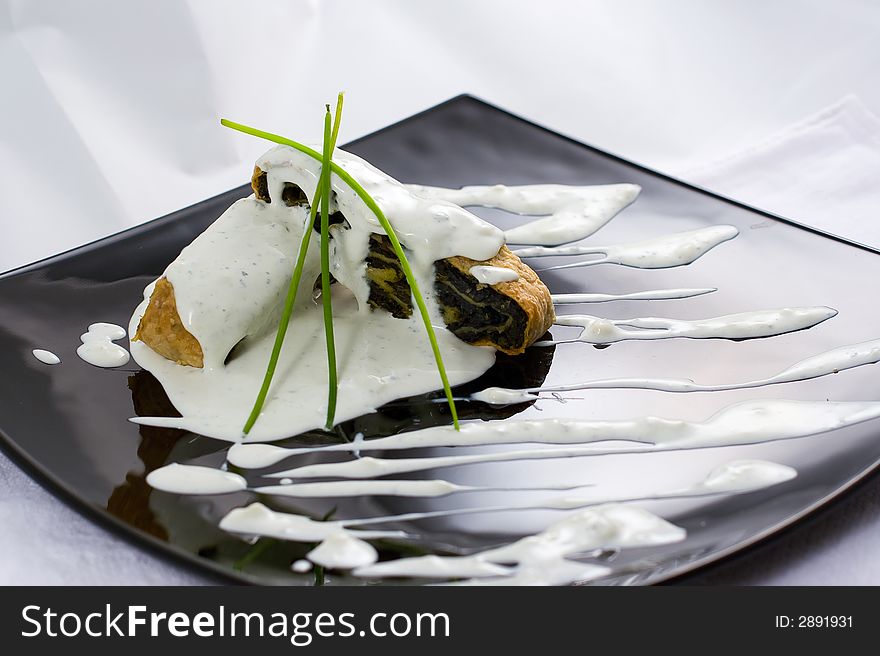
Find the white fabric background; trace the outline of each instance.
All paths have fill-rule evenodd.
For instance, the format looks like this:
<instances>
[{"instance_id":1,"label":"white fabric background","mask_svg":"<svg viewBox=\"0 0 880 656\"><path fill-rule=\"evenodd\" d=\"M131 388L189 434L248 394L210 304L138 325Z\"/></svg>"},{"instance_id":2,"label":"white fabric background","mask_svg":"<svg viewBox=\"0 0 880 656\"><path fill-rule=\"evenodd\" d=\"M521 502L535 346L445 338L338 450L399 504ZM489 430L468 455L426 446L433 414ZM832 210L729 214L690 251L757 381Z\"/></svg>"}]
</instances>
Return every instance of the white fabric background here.
<instances>
[{"instance_id":1,"label":"white fabric background","mask_svg":"<svg viewBox=\"0 0 880 656\"><path fill-rule=\"evenodd\" d=\"M0 0L0 271L67 249L192 203L241 183L263 145L217 126L220 115L310 140L319 137L322 106L340 89L347 91L344 142L462 92L472 93L574 137L654 167L673 172L759 206L880 246L880 150L878 70L880 66L880 6L870 0L832 3L817 0L515 1L296 0L230 1ZM0 583L195 583L204 579L119 541L60 504L0 455ZM880 583L880 486L874 484L823 519L776 544L701 577L705 582L775 584Z\"/></svg>"}]
</instances>

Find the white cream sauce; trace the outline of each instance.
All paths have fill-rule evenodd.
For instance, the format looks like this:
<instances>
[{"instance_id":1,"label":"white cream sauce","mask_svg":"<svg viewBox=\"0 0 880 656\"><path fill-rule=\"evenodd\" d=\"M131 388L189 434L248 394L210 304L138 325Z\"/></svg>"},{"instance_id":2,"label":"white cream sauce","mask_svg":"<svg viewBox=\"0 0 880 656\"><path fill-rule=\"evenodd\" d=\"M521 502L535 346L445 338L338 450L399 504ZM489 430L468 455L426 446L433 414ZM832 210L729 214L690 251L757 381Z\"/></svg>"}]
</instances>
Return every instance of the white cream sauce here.
<instances>
[{"instance_id":1,"label":"white cream sauce","mask_svg":"<svg viewBox=\"0 0 880 656\"><path fill-rule=\"evenodd\" d=\"M409 521L417 521L425 519L458 515L492 513L525 510L571 510L600 505L676 499L698 498L706 496L747 493L774 486L795 478L797 474L795 469L778 463L760 460L737 460L722 464L714 469L703 479L684 488L644 495L621 498L586 498L575 496L552 497L535 502L481 507L469 507L347 520L346 527Z\"/></svg>"},{"instance_id":2,"label":"white cream sauce","mask_svg":"<svg viewBox=\"0 0 880 656\"><path fill-rule=\"evenodd\" d=\"M474 393L469 396L469 400L477 401L493 405L509 405L533 401L540 397L537 393L519 389L495 387L489 387ZM543 388L539 391L544 391Z\"/></svg>"},{"instance_id":3,"label":"white cream sauce","mask_svg":"<svg viewBox=\"0 0 880 656\"><path fill-rule=\"evenodd\" d=\"M246 469L256 469L271 466L283 460L291 455L291 449L268 444L245 444L237 443L231 445L226 453L227 462L234 466Z\"/></svg>"},{"instance_id":4,"label":"white cream sauce","mask_svg":"<svg viewBox=\"0 0 880 656\"><path fill-rule=\"evenodd\" d=\"M378 553L372 545L365 541L353 536L350 532L339 530L329 535L315 548L307 554L307 558L314 563L332 569L351 569L370 565L378 561Z\"/></svg>"},{"instance_id":5,"label":"white cream sauce","mask_svg":"<svg viewBox=\"0 0 880 656\"><path fill-rule=\"evenodd\" d=\"M653 442L645 435L627 438L639 445L631 447L616 446L605 448L590 446L567 449L527 449L519 451L504 451L474 455L436 456L413 458L362 458L346 462L309 465L271 475L294 478L318 478L329 476L352 478L368 478L491 462L504 462L569 458L636 451L658 451L707 448L803 437L805 433L787 433L778 429L766 432L756 431L732 435L726 440L719 440L714 426L707 429L704 424L702 433L695 432L684 442L673 436L661 437ZM257 488L258 492L287 496L287 490L299 488L305 490L304 495L292 491L289 496L355 496L359 494L384 494L383 490L392 490L402 483L404 491L400 496L440 496L474 488L467 488L442 481L370 481L361 484L351 481L338 481ZM431 483L435 485L416 485L412 487L420 494L407 494L409 483ZM584 443L603 442L613 438L598 440L584 439ZM327 495L315 494L315 490L327 491Z\"/></svg>"},{"instance_id":6,"label":"white cream sauce","mask_svg":"<svg viewBox=\"0 0 880 656\"><path fill-rule=\"evenodd\" d=\"M644 389L676 393L725 391L752 388L806 380L839 373L849 369L880 362L880 338L853 345L840 347L802 360L774 375L745 382L710 385L697 383L690 379L638 378L609 378L562 385L515 389L493 387L485 389L471 395L470 399L496 405L504 405L534 400L540 392L560 392L591 389Z\"/></svg>"},{"instance_id":7,"label":"white cream sauce","mask_svg":"<svg viewBox=\"0 0 880 656\"><path fill-rule=\"evenodd\" d=\"M222 494L240 491L247 489L247 483L243 477L237 474L209 467L173 463L149 472L146 481L151 487L167 492L179 494Z\"/></svg>"},{"instance_id":8,"label":"white cream sauce","mask_svg":"<svg viewBox=\"0 0 880 656\"><path fill-rule=\"evenodd\" d=\"M353 537L360 539L389 538L401 538L407 535L401 531L349 530L337 521L316 521L305 516L274 511L260 503L253 503L246 507L233 509L220 521L220 528L233 533L251 536L262 536L285 540L304 542L319 542L340 532L348 533Z\"/></svg>"},{"instance_id":9,"label":"white cream sauce","mask_svg":"<svg viewBox=\"0 0 880 656\"><path fill-rule=\"evenodd\" d=\"M440 497L458 492L485 489L459 485L442 480L368 480L366 481L334 481L257 487L253 490L259 494L301 498L327 498L350 497L366 495L410 497Z\"/></svg>"},{"instance_id":10,"label":"white cream sauce","mask_svg":"<svg viewBox=\"0 0 880 656\"><path fill-rule=\"evenodd\" d=\"M372 412L382 405L401 397L428 392L441 387L433 354L419 319L398 320L381 311L359 311L352 297L334 298L334 327L339 380L337 422ZM182 417L134 417L134 423L181 428L211 437L232 441L240 440L242 427L252 407L271 352L274 334L266 334L254 341L224 367L199 369L180 366L162 357L140 342L133 342L132 350L139 363L157 376ZM327 374L326 355L323 349L324 330L321 309L311 304L295 311L270 392L259 419L247 437L250 442L270 441L324 426L326 418ZM446 329L434 325L451 385L456 385L477 378L494 363L494 350L489 347L474 347L462 342ZM401 349L406 351L406 366L401 366Z\"/></svg>"},{"instance_id":11,"label":"white cream sauce","mask_svg":"<svg viewBox=\"0 0 880 656\"><path fill-rule=\"evenodd\" d=\"M647 511L629 506L612 504L594 507L574 513L534 535L528 536L506 545L467 556L427 556L406 558L358 567L353 573L362 577L401 576L442 579L499 577L497 583L508 584L558 585L607 575L610 569L600 566L572 561L567 558L604 548L630 548L670 544L684 539L685 531ZM260 504L253 504L247 508L233 510L221 521L221 527L239 533L309 541L317 538L290 537L290 534L314 536L315 532L298 530L304 517L271 512ZM318 557L325 562L343 561L340 567L347 568L354 558L351 553L355 548L338 537L341 533L356 539L369 539L372 531L356 531L342 527L339 522L313 522L325 525L323 540L334 541ZM285 531L279 527L286 524L296 526L297 530ZM318 562L314 556L323 544L309 554L309 559ZM268 512L273 518L267 522ZM256 519L244 518L252 514Z\"/></svg>"},{"instance_id":12,"label":"white cream sauce","mask_svg":"<svg viewBox=\"0 0 880 656\"><path fill-rule=\"evenodd\" d=\"M797 477L797 472L794 468L774 462L759 460L736 460L724 464L711 471L705 479L687 488L668 492L654 498L669 498L695 496L702 494L728 494L749 492L777 485Z\"/></svg>"},{"instance_id":13,"label":"white cream sauce","mask_svg":"<svg viewBox=\"0 0 880 656\"><path fill-rule=\"evenodd\" d=\"M458 189L413 185L406 185L414 193L425 198L448 201L461 206L485 206L529 216L551 215L508 230L504 234L506 241L513 244L531 244L552 246L580 240L594 233L635 200L640 192L640 186L632 184L622 184L579 186L544 184L515 186L496 185L486 186L468 186Z\"/></svg>"},{"instance_id":14,"label":"white cream sauce","mask_svg":"<svg viewBox=\"0 0 880 656\"><path fill-rule=\"evenodd\" d=\"M312 568L312 564L310 561L303 559L298 559L291 564L291 570L297 573L304 573L310 571Z\"/></svg>"},{"instance_id":15,"label":"white cream sauce","mask_svg":"<svg viewBox=\"0 0 880 656\"><path fill-rule=\"evenodd\" d=\"M408 188L355 155L336 149L332 159L355 179L372 196L394 228L401 242L410 252L411 263L424 293L430 296L432 285L434 261L456 255L483 261L494 256L505 241L502 231L459 206L441 199L428 199L414 193ZM366 299L367 289L364 277L367 242L370 233L384 233L374 214L348 185L333 173L330 184L335 195L334 207L343 213L350 225L350 230L334 229L334 248L331 257L333 275L362 300ZM320 171L320 163L299 151L283 146L275 146L255 163L266 172L270 196L278 204L285 182L297 184L312 200Z\"/></svg>"},{"instance_id":16,"label":"white cream sauce","mask_svg":"<svg viewBox=\"0 0 880 656\"><path fill-rule=\"evenodd\" d=\"M254 445L242 445L230 450L228 457L233 464L244 463L258 467L268 467L288 457L305 453L337 451L388 451L421 448L531 443L540 444L595 444L603 442L633 442L633 446L610 444L596 447L595 454L620 453L742 445L802 437L845 427L880 417L880 402L844 402L779 400L770 399L745 401L725 407L704 421L691 421L645 416L627 420L586 420L560 419L480 421L462 423L460 432L449 426L430 427L388 437L365 441L356 447L349 442L317 447L281 448L250 452Z\"/></svg>"},{"instance_id":17,"label":"white cream sauce","mask_svg":"<svg viewBox=\"0 0 880 656\"><path fill-rule=\"evenodd\" d=\"M493 285L504 282L510 282L519 280L519 273L509 268L503 267L484 265L473 266L469 270L469 274L475 277L477 281L484 284Z\"/></svg>"},{"instance_id":18,"label":"white cream sauce","mask_svg":"<svg viewBox=\"0 0 880 656\"><path fill-rule=\"evenodd\" d=\"M608 567L587 563L583 563L563 558L554 558L546 560L534 559L520 561L512 574L508 576L492 578L476 578L454 583L450 585L484 586L557 586L566 585L578 582L583 583L598 579L611 574L612 570Z\"/></svg>"},{"instance_id":19,"label":"white cream sauce","mask_svg":"<svg viewBox=\"0 0 880 656\"><path fill-rule=\"evenodd\" d=\"M54 353L50 351L42 349L33 349L32 352L33 356L39 361L48 365L56 365L61 363L61 359Z\"/></svg>"},{"instance_id":20,"label":"white cream sauce","mask_svg":"<svg viewBox=\"0 0 880 656\"><path fill-rule=\"evenodd\" d=\"M118 367L127 364L129 360L129 352L123 347L112 342L126 337L126 330L118 325L107 323L93 323L88 328L87 332L81 335L81 344L77 349L77 353L80 358L91 365L106 368Z\"/></svg>"},{"instance_id":21,"label":"white cream sauce","mask_svg":"<svg viewBox=\"0 0 880 656\"><path fill-rule=\"evenodd\" d=\"M572 561L567 558L602 548L630 548L652 546L674 543L685 539L684 530L645 510L623 505L604 505L576 512L553 524L544 530L506 545L467 556L402 558L356 569L354 573L362 577L407 576L428 578L475 577L473 584L487 577L498 577L488 581L504 585L558 585L601 577L609 573L609 568ZM501 576L484 564L513 565L512 570Z\"/></svg>"},{"instance_id":22,"label":"white cream sauce","mask_svg":"<svg viewBox=\"0 0 880 656\"><path fill-rule=\"evenodd\" d=\"M674 338L742 340L774 336L809 328L835 316L838 312L831 308L820 306L787 308L746 312L698 320L683 320L651 317L613 320L587 315L575 314L557 316L555 324L565 326L577 326L583 329L575 341L597 344L609 344L626 340L649 340ZM562 341L538 342L538 346L566 342Z\"/></svg>"},{"instance_id":23,"label":"white cream sauce","mask_svg":"<svg viewBox=\"0 0 880 656\"><path fill-rule=\"evenodd\" d=\"M268 475L272 478L287 476L296 479L330 477L364 479L465 465L490 462L508 462L518 460L540 460L597 455L597 449L591 446L572 449L531 449L520 451L506 451L473 455L438 456L411 458L394 458L388 459L368 457L347 461L303 466ZM425 483L437 483L437 481L368 481L362 486L355 483L334 481L329 483L308 483L283 487L282 494L289 488L305 488L310 497L314 489L333 491L326 496L341 496L334 491L338 490L346 495L369 494L382 494L369 491L390 489L394 484ZM437 496L455 491L474 489L460 486L448 487L444 485L429 488L438 492ZM256 490L269 494L276 494L277 486ZM387 484L376 488L375 483ZM400 496L413 496L405 494Z\"/></svg>"},{"instance_id":24,"label":"white cream sauce","mask_svg":"<svg viewBox=\"0 0 880 656\"><path fill-rule=\"evenodd\" d=\"M596 255L600 257L568 264L550 267L542 270L553 270L587 266L606 263L644 269L656 269L676 267L692 263L720 244L732 239L738 235L738 229L729 225L719 225L630 243L605 246L584 246L536 247L517 249L512 252L523 258L558 256Z\"/></svg>"},{"instance_id":25,"label":"white cream sauce","mask_svg":"<svg viewBox=\"0 0 880 656\"><path fill-rule=\"evenodd\" d=\"M475 557L426 555L426 556L403 558L392 561L385 561L367 568L362 568L356 571L357 575L371 578L387 576L421 578L433 578L437 579L506 576L514 571L510 568L501 566Z\"/></svg>"},{"instance_id":26,"label":"white cream sauce","mask_svg":"<svg viewBox=\"0 0 880 656\"><path fill-rule=\"evenodd\" d=\"M552 294L551 298L554 305L589 303L601 303L613 301L652 300L674 300L695 297L715 292L718 288L683 288L681 289L669 289L651 290L619 294L597 293L582 293Z\"/></svg>"},{"instance_id":27,"label":"white cream sauce","mask_svg":"<svg viewBox=\"0 0 880 656\"><path fill-rule=\"evenodd\" d=\"M797 474L792 468L768 461L742 460L722 464L702 480L679 490L622 500L610 500L557 497L533 503L483 508L466 508L331 522L331 527L320 545L308 554L309 560L329 568L346 569L356 568L355 575L366 577L386 576L442 579L504 577L493 581L500 584L558 585L597 578L610 574L610 569L596 565L571 561L566 557L604 548L627 548L671 543L685 538L684 531L646 511L620 504L640 500L657 500L754 491L789 480ZM561 510L579 509L577 513L555 523L540 533L523 538L507 545L466 556L430 556L403 558L374 565L379 555L363 538L369 537L369 531L354 531L350 528L370 524L409 521L446 515L531 509L539 508ZM299 516L274 513L276 522L296 523L304 519ZM267 526L258 526L259 530L237 531L267 536ZM265 514L265 508L253 503L247 510L257 507L259 514ZM239 508L230 514L243 512Z\"/></svg>"}]
</instances>

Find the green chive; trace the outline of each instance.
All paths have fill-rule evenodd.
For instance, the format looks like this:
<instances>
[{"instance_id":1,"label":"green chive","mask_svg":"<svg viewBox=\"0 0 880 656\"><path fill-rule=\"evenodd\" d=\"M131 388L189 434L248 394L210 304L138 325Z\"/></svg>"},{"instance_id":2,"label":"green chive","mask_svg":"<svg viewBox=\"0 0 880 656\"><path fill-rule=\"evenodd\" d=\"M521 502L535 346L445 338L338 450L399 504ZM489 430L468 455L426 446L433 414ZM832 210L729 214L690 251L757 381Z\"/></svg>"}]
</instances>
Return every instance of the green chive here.
<instances>
[{"instance_id":1,"label":"green chive","mask_svg":"<svg viewBox=\"0 0 880 656\"><path fill-rule=\"evenodd\" d=\"M233 569L237 571L242 571L269 548L275 544L277 540L270 538L260 538L242 557L233 563Z\"/></svg>"},{"instance_id":2,"label":"green chive","mask_svg":"<svg viewBox=\"0 0 880 656\"><path fill-rule=\"evenodd\" d=\"M336 144L341 122L342 111L344 98L344 92L338 92L337 101L331 141L334 150ZM331 156L332 158L332 151Z\"/></svg>"},{"instance_id":3,"label":"green chive","mask_svg":"<svg viewBox=\"0 0 880 656\"><path fill-rule=\"evenodd\" d=\"M323 190L322 183L325 173L322 169L312 203L309 217L305 226L297 260L288 290L271 355L263 381L251 412L243 429L243 433L247 435L259 417L265 402L275 372L294 306L310 241L312 231ZM332 143L335 148L335 137L338 133L338 123L341 119L342 103L342 95L340 93L336 111L336 120L337 124L334 128Z\"/></svg>"},{"instance_id":4,"label":"green chive","mask_svg":"<svg viewBox=\"0 0 880 656\"><path fill-rule=\"evenodd\" d=\"M352 188L374 214L389 238L409 284L415 301L426 329L456 430L460 429L456 409L445 368L428 311L411 268L394 230L381 210L372 198L351 175L335 163L331 162L331 168L348 186ZM221 125L253 136L291 147L317 160L321 160L323 156L310 147L283 137L225 119L221 119Z\"/></svg>"},{"instance_id":5,"label":"green chive","mask_svg":"<svg viewBox=\"0 0 880 656\"><path fill-rule=\"evenodd\" d=\"M325 583L325 568L320 565L315 565L314 570L314 574L315 586L323 586ZM335 506L325 514L319 521L325 522L330 520L337 511L337 507ZM337 111L337 121L339 114ZM313 548L318 546L316 543Z\"/></svg>"},{"instance_id":6,"label":"green chive","mask_svg":"<svg viewBox=\"0 0 880 656\"><path fill-rule=\"evenodd\" d=\"M325 116L322 166L320 180L322 194L321 199L320 244L322 300L328 368L328 402L326 424L326 429L331 430L334 424L338 387L330 283L329 258L329 209L331 176L329 172L332 153L331 132L331 117L329 105L327 105Z\"/></svg>"},{"instance_id":7,"label":"green chive","mask_svg":"<svg viewBox=\"0 0 880 656\"><path fill-rule=\"evenodd\" d=\"M320 188L315 195L310 216L305 224L298 257L288 289L286 298L266 372L260 389L251 412L243 428L243 433L247 435L257 420L262 410L275 372L283 343L287 331L301 278L310 240Z\"/></svg>"}]
</instances>

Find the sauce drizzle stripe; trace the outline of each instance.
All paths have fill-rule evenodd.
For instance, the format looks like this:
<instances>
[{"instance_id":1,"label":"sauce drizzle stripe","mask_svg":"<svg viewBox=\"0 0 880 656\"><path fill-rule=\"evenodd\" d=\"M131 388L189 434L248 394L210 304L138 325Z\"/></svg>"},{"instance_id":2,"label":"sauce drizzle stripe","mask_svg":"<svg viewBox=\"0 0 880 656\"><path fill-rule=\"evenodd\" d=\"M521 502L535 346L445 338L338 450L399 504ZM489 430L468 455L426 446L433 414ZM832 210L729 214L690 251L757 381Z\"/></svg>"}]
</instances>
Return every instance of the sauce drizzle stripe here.
<instances>
[{"instance_id":1,"label":"sauce drizzle stripe","mask_svg":"<svg viewBox=\"0 0 880 656\"><path fill-rule=\"evenodd\" d=\"M644 495L621 498L596 498L590 499L570 496L554 497L535 502L495 506L458 508L349 520L345 520L345 526L358 526L420 520L439 517L524 510L571 510L613 503L625 503L694 498L731 494L743 494L774 486L793 479L798 475L794 468L774 462L759 460L734 460L717 467L701 480L684 488Z\"/></svg>"},{"instance_id":2,"label":"sauce drizzle stripe","mask_svg":"<svg viewBox=\"0 0 880 656\"><path fill-rule=\"evenodd\" d=\"M614 301L643 300L674 300L695 297L715 292L717 288L684 288L680 289L669 289L651 290L619 294L597 293L581 293L555 294L551 295L552 302L556 305L587 303L600 303Z\"/></svg>"},{"instance_id":3,"label":"sauce drizzle stripe","mask_svg":"<svg viewBox=\"0 0 880 656\"><path fill-rule=\"evenodd\" d=\"M544 271L588 266L607 263L645 269L656 269L676 267L692 263L717 246L736 237L739 231L733 226L720 225L629 243L604 246L586 246L536 247L517 249L512 252L524 258L559 256L598 255L597 258L564 265L548 267Z\"/></svg>"},{"instance_id":4,"label":"sauce drizzle stripe","mask_svg":"<svg viewBox=\"0 0 880 656\"><path fill-rule=\"evenodd\" d=\"M447 201L463 206L485 206L525 215L551 215L546 218L536 220L505 231L504 236L508 243L553 246L582 239L596 232L636 199L640 191L639 185L625 183L608 185L574 186L553 184L510 186L501 185L483 186L468 186L458 189L411 185L406 185L413 193L424 198Z\"/></svg>"},{"instance_id":5,"label":"sauce drizzle stripe","mask_svg":"<svg viewBox=\"0 0 880 656\"><path fill-rule=\"evenodd\" d=\"M344 443L313 447L288 448L266 445L232 445L227 454L228 462L241 467L268 467L288 457L306 453L341 451L389 451L420 448L528 443L545 444L594 444L604 442L629 442L639 446L607 445L597 448L596 453L618 453L742 445L804 437L880 418L880 402L840 402L767 399L744 401L723 408L704 421L691 421L645 416L627 420L589 420L551 419L508 421L479 421L463 423L459 432L448 426L431 427L362 442L358 444Z\"/></svg>"},{"instance_id":6,"label":"sauce drizzle stripe","mask_svg":"<svg viewBox=\"0 0 880 656\"><path fill-rule=\"evenodd\" d=\"M743 340L775 336L810 328L837 315L837 309L821 306L753 311L696 320L686 320L652 317L612 320L585 314L558 315L554 324L563 326L578 327L583 329L575 340L553 340L536 342L536 347L575 342L584 342L592 344L608 344L628 340L650 340L675 338Z\"/></svg>"},{"instance_id":7,"label":"sauce drizzle stripe","mask_svg":"<svg viewBox=\"0 0 880 656\"><path fill-rule=\"evenodd\" d=\"M561 392L592 389L644 389L676 393L724 391L753 388L778 384L803 381L839 373L851 369L880 362L880 338L860 343L836 348L804 359L769 377L737 383L710 385L697 383L690 379L636 378L610 378L569 384L519 389L493 387L471 394L470 399L492 404L502 405L522 402L536 398L535 394L543 392Z\"/></svg>"}]
</instances>

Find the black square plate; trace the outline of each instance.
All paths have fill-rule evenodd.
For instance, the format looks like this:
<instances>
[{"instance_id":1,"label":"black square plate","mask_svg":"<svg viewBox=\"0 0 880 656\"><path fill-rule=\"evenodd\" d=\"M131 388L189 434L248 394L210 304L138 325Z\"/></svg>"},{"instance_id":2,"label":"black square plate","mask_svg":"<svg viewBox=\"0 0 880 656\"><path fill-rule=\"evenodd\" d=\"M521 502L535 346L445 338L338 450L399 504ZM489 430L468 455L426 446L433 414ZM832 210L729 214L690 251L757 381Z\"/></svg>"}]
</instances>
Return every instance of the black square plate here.
<instances>
[{"instance_id":1,"label":"black square plate","mask_svg":"<svg viewBox=\"0 0 880 656\"><path fill-rule=\"evenodd\" d=\"M737 225L741 236L688 267L649 272L608 265L547 273L546 280L553 292L582 291L623 292L654 288L719 287L716 293L698 298L654 303L620 302L589 310L613 318L650 315L697 318L755 309L801 305L831 305L840 315L809 331L741 343L713 340L620 343L604 350L571 344L549 369L548 384L595 377L642 375L688 377L703 382L727 382L767 376L811 354L878 336L880 312L875 301L880 259L873 251L733 202L563 137L468 96L461 96L345 146L404 182L450 186L496 183L637 183L644 189L638 201L603 229L594 242L615 243L721 223ZM247 493L218 502L154 492L144 482L145 473L170 461L222 462L224 445L210 439L136 426L127 420L136 413L150 414L165 401L160 387L133 364L125 370L100 370L84 363L74 353L87 324L101 320L125 326L146 284L158 276L179 251L236 200L251 193L245 185L155 221L0 276L0 441L11 456L64 500L140 544L152 546L192 565L240 580L267 583L310 583L311 579L289 571L298 546L266 542L255 548L215 528L224 509L248 502ZM798 478L773 488L736 497L645 504L689 531L684 543L623 553L608 561L616 571L605 583L653 583L669 579L744 548L805 516L871 472L880 460L880 423L873 421L829 433L780 443L680 452L464 467L450 472L447 478L472 485L514 480L525 486L571 479L595 482L612 495L637 482L641 489L671 488L702 477L711 467L735 458L765 458L797 467ZM591 391L568 403L544 402L522 412L522 417L560 416L615 419L645 414L699 420L734 402L752 398L880 400L880 380L871 366L834 376L771 388L693 395L638 391ZM548 521L542 513L515 513L517 525L462 518L432 527L453 548L484 543L487 535L516 534ZM44 366L31 355L32 348L48 348L62 357L61 366ZM523 221L502 212L477 209L482 216L504 227ZM393 503L393 511L424 509L435 505L411 501Z\"/></svg>"}]
</instances>

